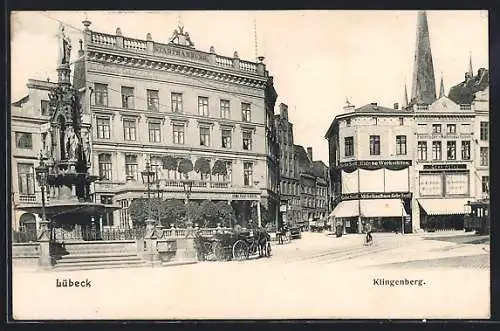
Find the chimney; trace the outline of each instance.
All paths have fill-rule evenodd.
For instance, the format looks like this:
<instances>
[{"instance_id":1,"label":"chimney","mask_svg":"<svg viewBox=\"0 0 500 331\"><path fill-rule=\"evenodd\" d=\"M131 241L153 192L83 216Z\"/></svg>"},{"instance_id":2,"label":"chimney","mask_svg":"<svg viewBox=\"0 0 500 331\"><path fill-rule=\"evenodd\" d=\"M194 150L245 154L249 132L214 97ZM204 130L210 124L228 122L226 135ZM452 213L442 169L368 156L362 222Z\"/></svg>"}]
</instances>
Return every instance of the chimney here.
<instances>
[{"instance_id":1,"label":"chimney","mask_svg":"<svg viewBox=\"0 0 500 331\"><path fill-rule=\"evenodd\" d=\"M399 108L399 103L394 103L394 109L398 110Z\"/></svg>"},{"instance_id":2,"label":"chimney","mask_svg":"<svg viewBox=\"0 0 500 331\"><path fill-rule=\"evenodd\" d=\"M286 104L282 103L279 106L280 110L280 114L281 118L288 120L288 106Z\"/></svg>"},{"instance_id":3,"label":"chimney","mask_svg":"<svg viewBox=\"0 0 500 331\"><path fill-rule=\"evenodd\" d=\"M312 147L307 147L307 152L308 156L312 162L313 160Z\"/></svg>"}]
</instances>

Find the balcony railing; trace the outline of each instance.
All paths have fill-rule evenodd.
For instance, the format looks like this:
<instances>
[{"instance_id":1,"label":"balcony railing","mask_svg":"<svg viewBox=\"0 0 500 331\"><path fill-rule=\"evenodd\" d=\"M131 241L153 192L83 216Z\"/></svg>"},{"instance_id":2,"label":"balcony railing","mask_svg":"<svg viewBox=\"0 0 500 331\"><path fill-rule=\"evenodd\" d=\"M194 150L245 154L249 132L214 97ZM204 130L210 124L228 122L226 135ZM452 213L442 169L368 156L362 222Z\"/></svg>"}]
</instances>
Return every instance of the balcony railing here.
<instances>
[{"instance_id":1,"label":"balcony railing","mask_svg":"<svg viewBox=\"0 0 500 331\"><path fill-rule=\"evenodd\" d=\"M90 42L96 45L111 48L125 49L140 53L151 53L160 56L179 56L200 62L209 63L217 67L230 68L244 72L263 76L267 75L265 70L258 71L258 64L253 62L240 60L235 62L235 58L227 57L194 49L188 49L176 47L176 45L160 43L148 40L144 40L136 39L96 32L92 31L90 35ZM151 48L148 47L151 42Z\"/></svg>"},{"instance_id":2,"label":"balcony railing","mask_svg":"<svg viewBox=\"0 0 500 331\"><path fill-rule=\"evenodd\" d=\"M460 104L460 110L471 110L471 105L469 104Z\"/></svg>"}]
</instances>

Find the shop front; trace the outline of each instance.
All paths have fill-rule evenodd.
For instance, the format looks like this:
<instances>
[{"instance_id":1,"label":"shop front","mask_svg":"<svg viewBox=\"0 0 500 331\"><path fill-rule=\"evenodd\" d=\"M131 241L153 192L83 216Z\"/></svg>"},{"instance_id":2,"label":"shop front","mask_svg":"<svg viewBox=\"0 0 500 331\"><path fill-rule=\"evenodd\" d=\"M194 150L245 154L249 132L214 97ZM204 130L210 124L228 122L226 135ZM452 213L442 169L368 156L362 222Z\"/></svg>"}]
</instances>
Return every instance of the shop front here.
<instances>
[{"instance_id":1,"label":"shop front","mask_svg":"<svg viewBox=\"0 0 500 331\"><path fill-rule=\"evenodd\" d=\"M449 198L443 199L418 199L421 211L422 219L422 228L427 231L440 230L462 230L464 227L464 222L465 206L470 199L464 198Z\"/></svg>"}]
</instances>

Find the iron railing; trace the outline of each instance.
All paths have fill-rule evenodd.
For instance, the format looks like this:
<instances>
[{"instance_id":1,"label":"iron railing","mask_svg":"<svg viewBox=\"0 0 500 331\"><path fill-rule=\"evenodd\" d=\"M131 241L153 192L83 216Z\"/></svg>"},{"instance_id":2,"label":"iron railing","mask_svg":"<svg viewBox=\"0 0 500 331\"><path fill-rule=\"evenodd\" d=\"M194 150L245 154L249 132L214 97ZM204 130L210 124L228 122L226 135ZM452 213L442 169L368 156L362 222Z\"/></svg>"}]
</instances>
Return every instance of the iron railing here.
<instances>
[{"instance_id":1,"label":"iron railing","mask_svg":"<svg viewBox=\"0 0 500 331\"><path fill-rule=\"evenodd\" d=\"M35 230L27 230L23 231L12 231L12 243L23 243L36 242L37 240L37 231Z\"/></svg>"}]
</instances>

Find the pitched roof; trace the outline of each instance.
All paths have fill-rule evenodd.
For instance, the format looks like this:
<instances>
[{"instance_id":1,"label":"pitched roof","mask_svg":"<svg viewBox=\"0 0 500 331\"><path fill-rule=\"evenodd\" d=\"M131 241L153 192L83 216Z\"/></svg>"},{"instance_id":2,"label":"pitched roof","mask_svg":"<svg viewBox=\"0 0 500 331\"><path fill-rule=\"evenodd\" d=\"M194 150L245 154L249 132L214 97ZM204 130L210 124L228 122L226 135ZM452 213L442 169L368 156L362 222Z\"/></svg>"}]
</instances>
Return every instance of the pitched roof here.
<instances>
[{"instance_id":1,"label":"pitched roof","mask_svg":"<svg viewBox=\"0 0 500 331\"><path fill-rule=\"evenodd\" d=\"M458 104L470 104L474 99L474 94L485 89L489 86L489 73L488 69L482 68L478 70L478 74L470 79L464 81L456 85L451 88L448 94L448 98Z\"/></svg>"}]
</instances>

